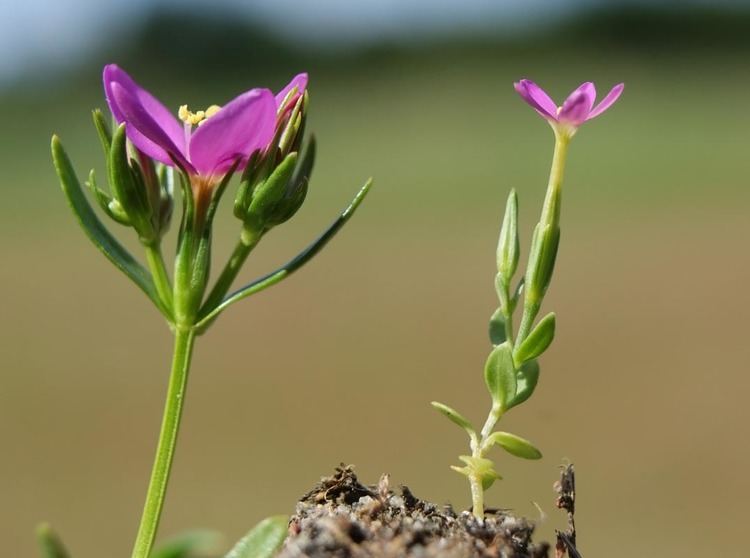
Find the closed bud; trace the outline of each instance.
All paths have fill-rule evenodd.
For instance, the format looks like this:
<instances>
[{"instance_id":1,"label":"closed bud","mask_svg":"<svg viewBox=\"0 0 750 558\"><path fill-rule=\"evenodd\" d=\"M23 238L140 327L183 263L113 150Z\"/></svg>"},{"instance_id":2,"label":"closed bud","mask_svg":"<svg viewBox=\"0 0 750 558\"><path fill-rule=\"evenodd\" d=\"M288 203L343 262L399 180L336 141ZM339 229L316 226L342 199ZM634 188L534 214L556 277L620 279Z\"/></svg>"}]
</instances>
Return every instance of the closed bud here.
<instances>
[{"instance_id":1,"label":"closed bud","mask_svg":"<svg viewBox=\"0 0 750 558\"><path fill-rule=\"evenodd\" d=\"M550 224L538 223L534 230L525 281L526 297L526 305L533 305L540 303L550 283L554 268L559 244L560 230L556 223Z\"/></svg>"},{"instance_id":2,"label":"closed bud","mask_svg":"<svg viewBox=\"0 0 750 558\"><path fill-rule=\"evenodd\" d=\"M108 165L110 184L114 197L122 208L130 224L136 231L142 243L151 243L156 239L157 233L151 219L153 212L147 191L146 178L137 163L129 161L127 150L127 141L125 133L125 125L121 124L117 129L112 139Z\"/></svg>"},{"instance_id":3,"label":"closed bud","mask_svg":"<svg viewBox=\"0 0 750 558\"><path fill-rule=\"evenodd\" d=\"M274 170L269 177L255 188L252 193L249 205L245 214L244 221L249 228L258 231L266 229L273 225L278 215L279 207L283 206L283 200L294 172L298 156L296 151L288 155Z\"/></svg>"},{"instance_id":4,"label":"closed bud","mask_svg":"<svg viewBox=\"0 0 750 558\"><path fill-rule=\"evenodd\" d=\"M510 193L506 205L506 209L501 229L497 250L497 261L498 275L502 282L507 287L503 290L509 290L508 286L517 268L520 253L517 222L518 218L517 194L513 188Z\"/></svg>"}]
</instances>

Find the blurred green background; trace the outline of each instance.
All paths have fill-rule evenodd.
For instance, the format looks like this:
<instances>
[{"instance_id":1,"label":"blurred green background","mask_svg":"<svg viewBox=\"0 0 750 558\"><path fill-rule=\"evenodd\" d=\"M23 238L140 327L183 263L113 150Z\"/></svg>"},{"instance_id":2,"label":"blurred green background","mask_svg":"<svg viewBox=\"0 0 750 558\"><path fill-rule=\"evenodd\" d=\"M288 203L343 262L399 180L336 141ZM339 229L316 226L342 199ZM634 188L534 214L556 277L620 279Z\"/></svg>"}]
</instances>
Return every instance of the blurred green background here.
<instances>
[{"instance_id":1,"label":"blurred green background","mask_svg":"<svg viewBox=\"0 0 750 558\"><path fill-rule=\"evenodd\" d=\"M748 392L749 170L750 15L741 7L569 9L536 24L507 22L497 8L479 28L441 23L431 31L352 40L343 27L338 42L287 40L290 30L218 10L181 9L176 5L128 21L127 32L113 33L66 67L29 68L3 85L0 166L3 170L0 365L0 542L4 556L34 556L33 525L47 519L60 531L75 557L128 556L140 513L157 435L171 349L169 332L154 308L88 243L67 208L51 166L48 147L52 132L60 134L81 176L103 164L89 110L105 106L100 85L101 64L115 60L171 107L220 104L253 85L280 87L298 70L311 71L311 122L320 147L309 199L295 219L266 237L241 276L249 280L289 259L325 227L370 174L376 185L357 216L320 256L291 279L230 309L198 343L174 473L160 533L162 539L196 526L220 530L226 547L266 514L292 513L296 499L341 461L355 464L363 482L375 483L383 471L422 498L468 508L468 487L449 467L464 450L464 434L430 409L429 400L445 401L479 422L489 407L481 369L489 350L486 323L496 304L493 286L495 246L506 195L512 186L519 190L524 251L544 194L553 141L549 127L513 92L512 81L532 77L559 100L582 81L595 80L602 95L619 80L627 84L622 100L604 116L585 125L572 144L565 186L559 265L545 306L558 314L558 338L542 361L542 378L534 399L505 418L503 427L537 442L546 458L532 463L497 454L502 481L490 490L487 503L537 517L536 502L547 515L538 532L548 540L562 523L551 488L563 459L577 464L579 543L583 556L744 556L748 495ZM229 194L217 228L216 260L222 263L238 234ZM132 232L113 225L134 250Z\"/></svg>"}]
</instances>

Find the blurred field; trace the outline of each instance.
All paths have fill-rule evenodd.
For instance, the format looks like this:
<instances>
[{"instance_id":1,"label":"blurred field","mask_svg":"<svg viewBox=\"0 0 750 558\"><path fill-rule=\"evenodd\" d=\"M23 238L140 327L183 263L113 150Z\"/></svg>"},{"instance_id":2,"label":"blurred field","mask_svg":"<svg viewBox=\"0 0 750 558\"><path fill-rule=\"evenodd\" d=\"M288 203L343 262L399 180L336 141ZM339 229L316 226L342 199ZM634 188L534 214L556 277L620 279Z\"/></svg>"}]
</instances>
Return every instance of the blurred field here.
<instances>
[{"instance_id":1,"label":"blurred field","mask_svg":"<svg viewBox=\"0 0 750 558\"><path fill-rule=\"evenodd\" d=\"M464 449L463 434L429 408L429 401L441 399L480 421L488 407L481 371L487 353L486 322L494 308L493 255L505 197L510 187L519 189L525 250L543 194L553 142L548 126L516 97L511 83L522 76L536 79L559 99L582 80L595 79L602 96L616 81L626 81L624 98L609 113L584 127L573 143L565 187L562 244L557 274L545 306L559 314L558 339L542 362L542 379L535 398L508 417L504 427L536 441L546 458L531 464L503 456L497 461L505 479L489 492L488 503L536 516L533 500L549 515L540 532L549 539L561 521L552 505L557 466L566 457L575 462L579 477L579 542L584 557L738 556L746 530L748 389L748 201L748 75L745 56L604 49L434 56L428 50L395 59L321 70L312 76L311 128L319 138L320 154L308 203L294 220L267 237L243 275L247 280L286 260L322 229L370 174L377 184L359 214L314 262L281 285L233 308L198 342L181 440L161 533L165 537L198 526L220 530L229 544L265 514L291 512L296 498L341 461L355 463L362 478L373 483L383 471L425 499L469 506L465 481L447 468ZM34 523L46 518L60 530L75 556L126 556L136 529L155 443L171 347L169 332L144 298L91 247L69 214L49 162L48 143L51 132L60 133L81 174L102 161L88 111L102 104L97 69L80 76L79 85L5 98L1 158L5 196L0 212L4 259L0 272L3 312L0 375L0 532L4 556L32 556ZM223 103L247 84L283 85L280 74L238 70L225 82L192 80L195 88L179 91L169 71L150 88L170 105ZM233 244L237 226L226 203L216 241L219 261Z\"/></svg>"}]
</instances>

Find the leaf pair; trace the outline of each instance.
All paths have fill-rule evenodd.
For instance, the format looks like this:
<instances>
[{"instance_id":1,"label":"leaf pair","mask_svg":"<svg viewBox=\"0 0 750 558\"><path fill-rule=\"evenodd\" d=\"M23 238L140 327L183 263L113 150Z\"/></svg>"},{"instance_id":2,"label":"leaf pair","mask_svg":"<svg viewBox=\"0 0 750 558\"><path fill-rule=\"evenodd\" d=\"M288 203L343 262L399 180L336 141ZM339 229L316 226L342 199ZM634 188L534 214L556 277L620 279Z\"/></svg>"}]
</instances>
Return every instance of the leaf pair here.
<instances>
[{"instance_id":1,"label":"leaf pair","mask_svg":"<svg viewBox=\"0 0 750 558\"><path fill-rule=\"evenodd\" d=\"M485 367L485 381L493 402L493 407L503 412L526 401L532 394L537 384L539 375L539 367L536 360L528 360L519 366L516 365L511 344L504 342L493 349L488 358Z\"/></svg>"}]
</instances>

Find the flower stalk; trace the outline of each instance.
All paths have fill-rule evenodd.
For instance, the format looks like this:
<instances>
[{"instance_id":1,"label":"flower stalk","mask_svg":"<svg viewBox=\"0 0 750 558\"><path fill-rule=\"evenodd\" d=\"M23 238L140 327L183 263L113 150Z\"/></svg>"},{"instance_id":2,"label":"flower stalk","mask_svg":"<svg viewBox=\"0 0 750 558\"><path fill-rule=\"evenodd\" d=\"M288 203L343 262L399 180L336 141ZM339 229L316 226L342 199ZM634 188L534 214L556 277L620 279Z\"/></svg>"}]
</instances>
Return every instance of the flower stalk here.
<instances>
[{"instance_id":1,"label":"flower stalk","mask_svg":"<svg viewBox=\"0 0 750 558\"><path fill-rule=\"evenodd\" d=\"M155 539L162 512L179 432L195 336L193 328L174 328L174 348L172 364L163 416L157 448L142 515L133 549L132 558L148 558Z\"/></svg>"}]
</instances>

